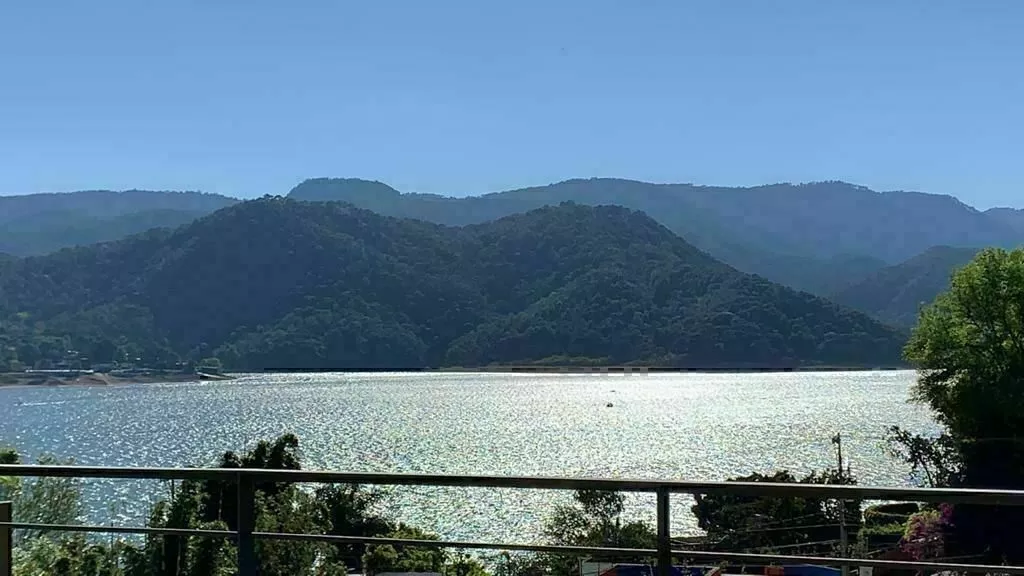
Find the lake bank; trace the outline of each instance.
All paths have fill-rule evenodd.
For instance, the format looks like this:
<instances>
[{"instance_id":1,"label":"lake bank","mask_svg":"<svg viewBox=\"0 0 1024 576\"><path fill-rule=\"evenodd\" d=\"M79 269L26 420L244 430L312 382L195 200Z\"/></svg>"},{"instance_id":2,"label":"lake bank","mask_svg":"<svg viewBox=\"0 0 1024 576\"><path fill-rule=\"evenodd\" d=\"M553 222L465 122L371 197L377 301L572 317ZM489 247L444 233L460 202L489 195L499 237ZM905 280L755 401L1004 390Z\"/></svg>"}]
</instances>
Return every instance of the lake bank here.
<instances>
[{"instance_id":1,"label":"lake bank","mask_svg":"<svg viewBox=\"0 0 1024 576\"><path fill-rule=\"evenodd\" d=\"M350 374L371 373L448 373L459 374L470 373L493 374L562 374L585 375L617 374L630 375L661 374L755 374L826 372L885 372L906 370L906 367L883 366L872 367L860 366L836 366L746 367L737 366L711 367L626 366L546 365L495 365L482 367L443 367L439 368L357 369L352 368L335 370L267 370L248 374L325 374L346 373ZM71 375L37 372L0 372L0 387L15 386L96 386L126 384L158 384L196 382L203 380L234 380L236 376L220 374L167 372L126 375L96 372Z\"/></svg>"},{"instance_id":2,"label":"lake bank","mask_svg":"<svg viewBox=\"0 0 1024 576\"><path fill-rule=\"evenodd\" d=\"M349 368L308 370L296 369L267 369L260 371L246 372L250 374L337 374L408 373L412 374L429 373L542 374L700 374L802 373L813 372L887 372L908 370L909 366L776 366L760 367L744 366L704 367L683 367L627 365L491 365L476 367L470 366L466 367L454 366L434 368Z\"/></svg>"},{"instance_id":3,"label":"lake bank","mask_svg":"<svg viewBox=\"0 0 1024 576\"><path fill-rule=\"evenodd\" d=\"M423 372L486 373L529 373L556 374L560 373L577 374L588 374L619 373L630 374L663 373L669 374L680 373L734 373L738 374L755 373L829 372L852 372L897 371L907 370L907 366L879 366L875 367L857 366L804 366L782 367L747 367L737 366L715 367L674 367L652 366L580 366L502 365L504 366L470 367L447 367L435 369L424 369Z\"/></svg>"},{"instance_id":4,"label":"lake bank","mask_svg":"<svg viewBox=\"0 0 1024 576\"><path fill-rule=\"evenodd\" d=\"M124 375L116 375L108 373L86 373L74 375L63 375L34 372L9 372L0 374L0 386L101 386L106 385L193 382L209 378L197 373L171 373ZM230 379L230 377L219 376L214 379Z\"/></svg>"}]
</instances>

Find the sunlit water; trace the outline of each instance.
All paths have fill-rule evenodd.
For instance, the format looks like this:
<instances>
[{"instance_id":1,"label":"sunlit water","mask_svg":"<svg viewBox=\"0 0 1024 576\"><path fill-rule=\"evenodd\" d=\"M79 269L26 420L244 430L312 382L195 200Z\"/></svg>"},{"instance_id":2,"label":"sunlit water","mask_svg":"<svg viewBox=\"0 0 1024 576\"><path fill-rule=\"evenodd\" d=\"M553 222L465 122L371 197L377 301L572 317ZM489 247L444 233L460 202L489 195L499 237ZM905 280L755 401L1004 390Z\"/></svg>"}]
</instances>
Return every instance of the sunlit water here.
<instances>
[{"instance_id":1,"label":"sunlit water","mask_svg":"<svg viewBox=\"0 0 1024 576\"><path fill-rule=\"evenodd\" d=\"M453 373L256 375L233 381L81 387L0 387L0 444L10 444L32 457L45 452L83 464L130 466L209 465L221 453L290 431L299 435L304 467L313 469L514 475L582 476L719 480L756 471L787 469L801 474L836 463L830 437L842 431L847 461L862 484L907 484L907 469L886 456L880 442L886 427L897 424L922 433L937 428L924 409L907 402L912 372L802 373L769 374L531 375ZM433 488L391 488L386 512L394 517L452 538L535 542L554 505L569 498L562 492ZM157 482L91 482L85 490L91 521L142 523L149 500L163 490ZM680 533L694 530L687 496L673 497L673 528ZM630 516L653 520L653 500L640 496L630 499Z\"/></svg>"}]
</instances>

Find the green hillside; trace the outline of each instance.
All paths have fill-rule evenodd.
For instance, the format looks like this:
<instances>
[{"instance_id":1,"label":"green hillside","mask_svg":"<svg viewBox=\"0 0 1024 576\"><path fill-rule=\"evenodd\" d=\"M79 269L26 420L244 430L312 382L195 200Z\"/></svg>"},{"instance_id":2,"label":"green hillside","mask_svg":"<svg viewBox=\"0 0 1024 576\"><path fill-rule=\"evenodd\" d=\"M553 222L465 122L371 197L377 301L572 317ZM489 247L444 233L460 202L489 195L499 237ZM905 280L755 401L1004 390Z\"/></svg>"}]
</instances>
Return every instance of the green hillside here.
<instances>
[{"instance_id":1,"label":"green hillside","mask_svg":"<svg viewBox=\"0 0 1024 576\"><path fill-rule=\"evenodd\" d=\"M694 367L833 365L866 366L897 364L904 335L855 312L737 271L711 258L641 213L620 208L560 205L465 228L450 228L419 221L390 218L339 203L327 205L269 198L231 206L175 231L157 230L121 241L18 260L0 270L0 333L23 364L34 364L70 347L100 362L132 355L153 366L216 355L234 368L405 368L557 361L660 364Z\"/></svg>"},{"instance_id":2,"label":"green hillside","mask_svg":"<svg viewBox=\"0 0 1024 576\"><path fill-rule=\"evenodd\" d=\"M994 246L1013 247L1024 241L1024 228L1012 224L1017 215L1000 212L980 212L950 196L905 192L880 192L841 182L766 185L748 188L699 186L684 184L657 184L617 179L576 179L548 185L459 198L419 194L403 194L379 182L323 178L304 181L289 193L293 199L346 202L387 215L416 218L449 225L473 224L568 201L589 205L617 205L643 211L700 249L742 271L820 295L830 295L889 264L895 264L937 245L977 247Z\"/></svg>"},{"instance_id":3,"label":"green hillside","mask_svg":"<svg viewBox=\"0 0 1024 576\"><path fill-rule=\"evenodd\" d=\"M948 289L950 280L955 270L969 263L978 251L972 248L956 248L941 246L930 249L902 263L885 268L838 292L833 297L834 301L866 313L894 326L911 327L916 323L919 310L924 305L930 303L942 292Z\"/></svg>"}]
</instances>

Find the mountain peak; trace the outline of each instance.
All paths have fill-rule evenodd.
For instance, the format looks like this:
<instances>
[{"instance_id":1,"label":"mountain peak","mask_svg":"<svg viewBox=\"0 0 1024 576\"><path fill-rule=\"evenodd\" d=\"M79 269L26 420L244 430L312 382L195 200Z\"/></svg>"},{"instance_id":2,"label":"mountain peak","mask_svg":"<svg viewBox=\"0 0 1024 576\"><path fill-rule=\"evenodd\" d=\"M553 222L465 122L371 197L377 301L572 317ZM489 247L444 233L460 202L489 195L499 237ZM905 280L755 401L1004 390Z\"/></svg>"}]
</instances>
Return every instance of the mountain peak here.
<instances>
[{"instance_id":1,"label":"mountain peak","mask_svg":"<svg viewBox=\"0 0 1024 576\"><path fill-rule=\"evenodd\" d=\"M305 201L338 201L349 202L376 198L394 198L400 196L400 192L388 185L380 181L355 178L328 178L324 177L305 180L293 188L287 195L290 199Z\"/></svg>"}]
</instances>

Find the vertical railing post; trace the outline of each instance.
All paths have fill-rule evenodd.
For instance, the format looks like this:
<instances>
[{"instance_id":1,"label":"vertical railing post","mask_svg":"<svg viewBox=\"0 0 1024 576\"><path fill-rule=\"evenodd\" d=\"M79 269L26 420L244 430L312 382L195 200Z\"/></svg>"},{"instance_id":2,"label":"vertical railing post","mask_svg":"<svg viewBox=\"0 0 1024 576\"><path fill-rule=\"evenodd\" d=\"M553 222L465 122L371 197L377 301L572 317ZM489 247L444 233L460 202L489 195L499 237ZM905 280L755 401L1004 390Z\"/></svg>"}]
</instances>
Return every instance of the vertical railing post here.
<instances>
[{"instance_id":1,"label":"vertical railing post","mask_svg":"<svg viewBox=\"0 0 1024 576\"><path fill-rule=\"evenodd\" d=\"M239 576L257 576L258 570L253 533L255 529L255 486L252 477L240 472L237 476L238 500L237 506L238 514L237 528L238 532L238 560Z\"/></svg>"},{"instance_id":2,"label":"vertical railing post","mask_svg":"<svg viewBox=\"0 0 1024 576\"><path fill-rule=\"evenodd\" d=\"M13 530L8 526L0 526L0 576L11 576L13 569ZM12 522L12 502L0 502L0 522Z\"/></svg>"},{"instance_id":3,"label":"vertical railing post","mask_svg":"<svg viewBox=\"0 0 1024 576\"><path fill-rule=\"evenodd\" d=\"M160 538L162 545L162 563L162 576L179 576L178 564L180 556L179 544L180 536L165 535Z\"/></svg>"},{"instance_id":4,"label":"vertical railing post","mask_svg":"<svg viewBox=\"0 0 1024 576\"><path fill-rule=\"evenodd\" d=\"M672 561L670 527L670 493L668 489L660 487L657 491L657 576L672 576Z\"/></svg>"}]
</instances>

